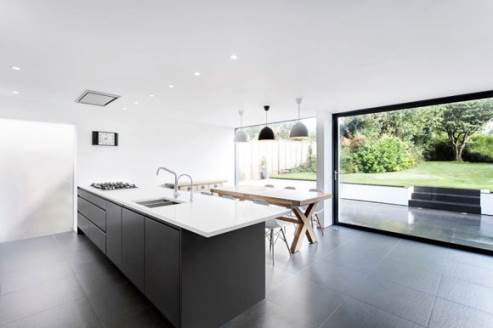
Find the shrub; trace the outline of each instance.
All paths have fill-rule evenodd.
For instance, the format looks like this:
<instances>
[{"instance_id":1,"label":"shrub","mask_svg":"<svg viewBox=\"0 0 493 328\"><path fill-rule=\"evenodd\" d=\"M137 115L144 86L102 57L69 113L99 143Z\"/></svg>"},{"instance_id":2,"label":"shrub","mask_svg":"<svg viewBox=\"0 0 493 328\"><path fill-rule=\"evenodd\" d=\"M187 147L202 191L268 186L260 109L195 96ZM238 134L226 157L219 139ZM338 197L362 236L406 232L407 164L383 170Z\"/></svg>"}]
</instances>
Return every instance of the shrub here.
<instances>
[{"instance_id":1,"label":"shrub","mask_svg":"<svg viewBox=\"0 0 493 328\"><path fill-rule=\"evenodd\" d=\"M407 169L415 165L417 160L416 155L412 150L412 146L396 137L385 136L376 140L368 141L359 147L352 149L349 158L349 163L345 163L347 169L353 172L374 173L393 172Z\"/></svg>"},{"instance_id":2,"label":"shrub","mask_svg":"<svg viewBox=\"0 0 493 328\"><path fill-rule=\"evenodd\" d=\"M463 153L463 160L471 162L482 162L493 163L493 136L489 135L477 135L472 138L470 142L467 146Z\"/></svg>"},{"instance_id":3,"label":"shrub","mask_svg":"<svg viewBox=\"0 0 493 328\"><path fill-rule=\"evenodd\" d=\"M455 160L455 153L453 147L447 139L437 139L433 140L427 149L423 153L424 159L430 161L451 161Z\"/></svg>"}]
</instances>

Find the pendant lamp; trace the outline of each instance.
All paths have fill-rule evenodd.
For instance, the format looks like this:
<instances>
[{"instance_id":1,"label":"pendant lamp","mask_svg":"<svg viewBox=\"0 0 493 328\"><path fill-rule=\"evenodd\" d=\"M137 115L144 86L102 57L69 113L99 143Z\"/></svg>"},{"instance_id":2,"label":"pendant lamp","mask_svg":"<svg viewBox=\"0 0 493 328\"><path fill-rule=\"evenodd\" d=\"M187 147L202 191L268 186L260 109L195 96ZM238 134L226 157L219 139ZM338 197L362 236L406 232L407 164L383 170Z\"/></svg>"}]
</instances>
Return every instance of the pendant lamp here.
<instances>
[{"instance_id":1,"label":"pendant lamp","mask_svg":"<svg viewBox=\"0 0 493 328\"><path fill-rule=\"evenodd\" d=\"M240 126L237 130L236 132L234 141L238 143L241 143L248 142L248 138L246 133L245 132L242 128L243 124L243 117L244 111L242 110L239 111L240 121Z\"/></svg>"},{"instance_id":2,"label":"pendant lamp","mask_svg":"<svg viewBox=\"0 0 493 328\"><path fill-rule=\"evenodd\" d=\"M258 138L258 140L275 140L275 136L273 131L268 125L267 114L271 106L265 105L264 108L266 115L266 125L260 132Z\"/></svg>"},{"instance_id":3,"label":"pendant lamp","mask_svg":"<svg viewBox=\"0 0 493 328\"><path fill-rule=\"evenodd\" d=\"M303 140L308 138L308 130L306 126L301 121L301 107L302 99L301 97L296 99L296 103L298 104L298 121L292 128L290 132L290 139L299 140Z\"/></svg>"}]
</instances>

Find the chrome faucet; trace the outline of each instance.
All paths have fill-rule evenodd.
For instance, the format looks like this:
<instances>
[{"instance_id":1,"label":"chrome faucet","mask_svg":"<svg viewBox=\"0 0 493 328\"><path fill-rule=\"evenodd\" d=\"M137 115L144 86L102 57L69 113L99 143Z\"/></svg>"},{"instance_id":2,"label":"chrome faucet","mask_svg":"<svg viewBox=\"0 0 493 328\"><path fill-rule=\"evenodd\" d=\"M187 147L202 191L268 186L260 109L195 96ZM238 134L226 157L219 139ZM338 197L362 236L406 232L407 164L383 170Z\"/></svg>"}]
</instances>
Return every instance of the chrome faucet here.
<instances>
[{"instance_id":1,"label":"chrome faucet","mask_svg":"<svg viewBox=\"0 0 493 328\"><path fill-rule=\"evenodd\" d=\"M178 191L178 178L177 174L173 171L165 167L158 167L157 172L156 170L156 175L159 175L160 171L163 170L173 175L174 177L174 197L177 198L179 194Z\"/></svg>"},{"instance_id":2,"label":"chrome faucet","mask_svg":"<svg viewBox=\"0 0 493 328\"><path fill-rule=\"evenodd\" d=\"M192 175L186 174L182 174L178 176L177 180L180 181L178 180L182 177L188 177L190 180L190 201L193 201L193 180L191 176Z\"/></svg>"},{"instance_id":3,"label":"chrome faucet","mask_svg":"<svg viewBox=\"0 0 493 328\"><path fill-rule=\"evenodd\" d=\"M180 174L179 176L173 171L165 167L158 167L157 172L156 170L156 175L159 175L160 171L163 170L173 175L174 177L174 196L176 199L179 195L178 190L178 183L180 178L184 176L189 178L190 180L190 201L194 200L193 199L193 181L192 177L188 174Z\"/></svg>"}]
</instances>

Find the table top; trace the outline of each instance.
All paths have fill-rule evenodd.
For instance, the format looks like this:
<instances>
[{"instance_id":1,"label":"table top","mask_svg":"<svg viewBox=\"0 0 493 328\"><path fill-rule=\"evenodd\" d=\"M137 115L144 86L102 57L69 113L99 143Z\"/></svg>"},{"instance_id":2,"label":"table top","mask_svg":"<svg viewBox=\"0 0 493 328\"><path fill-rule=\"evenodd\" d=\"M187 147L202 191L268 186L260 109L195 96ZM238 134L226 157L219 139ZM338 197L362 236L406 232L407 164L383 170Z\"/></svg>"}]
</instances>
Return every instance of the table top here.
<instances>
[{"instance_id":1,"label":"table top","mask_svg":"<svg viewBox=\"0 0 493 328\"><path fill-rule=\"evenodd\" d=\"M258 186L245 186L211 188L211 192L221 195L229 195L237 198L253 200L264 200L273 204L290 207L293 206L302 206L319 202L333 197L330 193L298 190L281 189Z\"/></svg>"}]
</instances>

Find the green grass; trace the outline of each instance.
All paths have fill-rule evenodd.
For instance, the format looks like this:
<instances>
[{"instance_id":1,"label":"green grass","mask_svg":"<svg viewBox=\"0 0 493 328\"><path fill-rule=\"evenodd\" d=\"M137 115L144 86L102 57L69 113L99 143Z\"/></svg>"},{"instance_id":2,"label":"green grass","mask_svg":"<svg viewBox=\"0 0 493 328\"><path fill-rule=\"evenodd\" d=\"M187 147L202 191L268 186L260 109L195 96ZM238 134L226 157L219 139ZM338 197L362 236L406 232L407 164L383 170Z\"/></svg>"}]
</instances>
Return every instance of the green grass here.
<instances>
[{"instance_id":1,"label":"green grass","mask_svg":"<svg viewBox=\"0 0 493 328\"><path fill-rule=\"evenodd\" d=\"M398 172L367 174L363 173L349 174L341 175L341 181L345 182L380 185L405 186L424 186L465 188L476 189L487 189L493 192L493 164L483 163L453 162L422 162L414 168Z\"/></svg>"},{"instance_id":2,"label":"green grass","mask_svg":"<svg viewBox=\"0 0 493 328\"><path fill-rule=\"evenodd\" d=\"M414 168L398 172L367 174L363 173L351 174L344 174L340 176L342 182L382 185L401 186L423 186L448 187L478 189L487 189L493 192L493 164L483 163L453 162L422 162ZM316 174L311 172L297 172L278 175L271 178L279 179L316 180Z\"/></svg>"},{"instance_id":3,"label":"green grass","mask_svg":"<svg viewBox=\"0 0 493 328\"><path fill-rule=\"evenodd\" d=\"M312 172L295 172L291 173L286 173L270 177L273 179L278 179L297 180L305 180L316 181L316 173Z\"/></svg>"}]
</instances>

